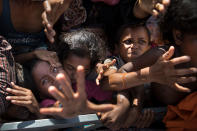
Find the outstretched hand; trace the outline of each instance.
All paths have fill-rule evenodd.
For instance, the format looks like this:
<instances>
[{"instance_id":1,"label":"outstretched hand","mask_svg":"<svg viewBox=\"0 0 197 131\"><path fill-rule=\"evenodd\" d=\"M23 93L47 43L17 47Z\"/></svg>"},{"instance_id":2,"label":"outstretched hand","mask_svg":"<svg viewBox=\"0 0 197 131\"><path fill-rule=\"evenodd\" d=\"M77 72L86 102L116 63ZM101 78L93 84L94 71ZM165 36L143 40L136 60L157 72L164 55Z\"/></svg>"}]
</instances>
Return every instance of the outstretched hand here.
<instances>
[{"instance_id":1,"label":"outstretched hand","mask_svg":"<svg viewBox=\"0 0 197 131\"><path fill-rule=\"evenodd\" d=\"M164 14L167 8L170 3L170 0L138 0L139 6L141 9L148 13L152 15L157 16L160 14Z\"/></svg>"},{"instance_id":2,"label":"outstretched hand","mask_svg":"<svg viewBox=\"0 0 197 131\"><path fill-rule=\"evenodd\" d=\"M197 72L197 68L176 69L175 68L174 66L179 64L188 62L190 61L190 57L186 56L183 56L171 59L172 60L169 60L172 56L174 53L174 48L172 45L169 50L163 55L162 55L154 65L150 67L149 71L150 77L151 77L153 82L156 82L162 84L167 85L172 88L178 91L185 92L190 92L190 89L182 86L179 84L182 84L196 81L196 77L185 77L184 75L195 73Z\"/></svg>"},{"instance_id":3,"label":"outstretched hand","mask_svg":"<svg viewBox=\"0 0 197 131\"><path fill-rule=\"evenodd\" d=\"M7 95L6 100L10 100L11 102L12 103L19 106L23 106L29 109L32 113L36 113L38 116L39 112L39 105L34 95L31 90L15 85L13 82L11 84L13 88L7 88L6 91L14 95L12 96L8 96Z\"/></svg>"},{"instance_id":4,"label":"outstretched hand","mask_svg":"<svg viewBox=\"0 0 197 131\"><path fill-rule=\"evenodd\" d=\"M99 85L100 85L100 81L103 77L103 76L107 70L108 70L110 66L112 66L116 63L116 59L114 59L110 62L105 64L99 64L101 63L97 64L97 71L98 75L96 79L96 84Z\"/></svg>"},{"instance_id":5,"label":"outstretched hand","mask_svg":"<svg viewBox=\"0 0 197 131\"><path fill-rule=\"evenodd\" d=\"M72 88L69 84L65 82L65 76L62 74L58 74L57 77L58 82L59 80L60 86L56 88L56 87L53 86L49 87L49 93L51 93L53 97L59 101L62 105L62 107L58 107L44 108L40 109L40 112L43 114L56 115L65 118L69 118L77 116L77 115L89 113L104 112L109 111L113 109L113 105L109 104L96 105L88 100L87 99L86 93L85 90L85 75L83 66L78 66L77 71L76 77L77 83L77 90L75 93Z\"/></svg>"},{"instance_id":6,"label":"outstretched hand","mask_svg":"<svg viewBox=\"0 0 197 131\"><path fill-rule=\"evenodd\" d=\"M42 14L42 18L43 20L42 22L45 28L44 31L48 39L51 43L54 43L54 37L56 34L55 30L53 28L54 25L62 14L64 13L69 6L72 0L46 0L43 2L44 10Z\"/></svg>"}]
</instances>

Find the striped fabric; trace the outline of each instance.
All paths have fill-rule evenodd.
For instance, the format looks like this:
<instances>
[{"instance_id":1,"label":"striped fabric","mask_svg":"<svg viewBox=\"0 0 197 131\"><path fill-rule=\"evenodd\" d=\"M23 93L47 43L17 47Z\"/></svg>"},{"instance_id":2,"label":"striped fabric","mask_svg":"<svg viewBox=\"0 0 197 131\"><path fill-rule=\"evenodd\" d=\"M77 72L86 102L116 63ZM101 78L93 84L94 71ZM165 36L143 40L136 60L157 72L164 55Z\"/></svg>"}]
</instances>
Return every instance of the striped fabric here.
<instances>
[{"instance_id":1,"label":"striped fabric","mask_svg":"<svg viewBox=\"0 0 197 131\"><path fill-rule=\"evenodd\" d=\"M0 114L2 114L6 109L8 105L8 103L5 98L7 94L6 92L6 88L11 87L10 82L16 82L15 73L15 64L14 59L11 52L11 46L4 38L0 36Z\"/></svg>"}]
</instances>

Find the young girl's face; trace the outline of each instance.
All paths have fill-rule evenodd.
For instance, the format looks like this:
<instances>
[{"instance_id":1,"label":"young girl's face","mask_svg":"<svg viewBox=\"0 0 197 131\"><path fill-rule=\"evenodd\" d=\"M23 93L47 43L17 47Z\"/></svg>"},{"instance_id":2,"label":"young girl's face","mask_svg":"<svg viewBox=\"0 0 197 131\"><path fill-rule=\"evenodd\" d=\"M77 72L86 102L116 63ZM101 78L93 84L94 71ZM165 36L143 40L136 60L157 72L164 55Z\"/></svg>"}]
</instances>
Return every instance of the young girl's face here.
<instances>
[{"instance_id":1,"label":"young girl's face","mask_svg":"<svg viewBox=\"0 0 197 131\"><path fill-rule=\"evenodd\" d=\"M83 66L86 73L89 72L90 68L90 58L86 57L78 57L77 55L71 54L67 57L68 58L64 60L63 63L64 70L65 70L70 78L72 83L75 83L76 81L76 74L77 66L81 65Z\"/></svg>"},{"instance_id":2,"label":"young girl's face","mask_svg":"<svg viewBox=\"0 0 197 131\"><path fill-rule=\"evenodd\" d=\"M145 52L150 48L149 41L149 37L146 28L142 27L136 27L134 28L126 28L123 33L120 39L119 50L120 51L119 53L122 59L126 62L130 61L132 59L137 57L141 55Z\"/></svg>"},{"instance_id":3,"label":"young girl's face","mask_svg":"<svg viewBox=\"0 0 197 131\"><path fill-rule=\"evenodd\" d=\"M50 64L48 62L42 61L40 62L34 67L32 71L32 75L39 90L42 94L43 95L48 97L52 97L48 91L48 89L51 85L52 86L58 87L59 85L56 79L56 77L58 73L62 73L65 74L65 72L62 67L54 67L50 66Z\"/></svg>"}]
</instances>

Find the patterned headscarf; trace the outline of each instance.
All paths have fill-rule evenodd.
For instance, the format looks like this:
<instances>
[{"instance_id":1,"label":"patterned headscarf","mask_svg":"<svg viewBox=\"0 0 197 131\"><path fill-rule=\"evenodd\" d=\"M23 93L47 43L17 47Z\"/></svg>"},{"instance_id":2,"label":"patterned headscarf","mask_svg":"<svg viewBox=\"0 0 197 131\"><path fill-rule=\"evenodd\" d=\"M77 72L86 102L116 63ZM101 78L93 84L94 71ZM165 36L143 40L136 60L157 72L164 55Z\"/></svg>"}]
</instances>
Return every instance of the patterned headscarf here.
<instances>
[{"instance_id":1,"label":"patterned headscarf","mask_svg":"<svg viewBox=\"0 0 197 131\"><path fill-rule=\"evenodd\" d=\"M83 6L82 4L82 0L73 0L69 7L66 11L63 16L64 17L63 22L62 30L65 31L69 30L70 28L81 24L85 22L87 17L86 10Z\"/></svg>"}]
</instances>

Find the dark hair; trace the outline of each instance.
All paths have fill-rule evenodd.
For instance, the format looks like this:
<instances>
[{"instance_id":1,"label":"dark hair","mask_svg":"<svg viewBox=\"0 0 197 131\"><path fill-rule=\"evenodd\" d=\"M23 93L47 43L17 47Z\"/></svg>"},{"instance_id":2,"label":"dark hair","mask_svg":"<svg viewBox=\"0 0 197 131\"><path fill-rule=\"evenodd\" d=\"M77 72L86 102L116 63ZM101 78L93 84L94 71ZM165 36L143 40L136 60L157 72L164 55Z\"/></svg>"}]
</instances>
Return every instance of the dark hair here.
<instances>
[{"instance_id":1,"label":"dark hair","mask_svg":"<svg viewBox=\"0 0 197 131\"><path fill-rule=\"evenodd\" d=\"M91 61L91 69L93 69L97 63L104 60L106 55L106 49L103 41L101 40L100 40L99 36L98 36L91 32L83 30L78 30L80 31L75 31L67 33L62 34L60 37L60 48L58 52L58 55L61 62L68 57L71 53L78 56L79 57L89 57Z\"/></svg>"},{"instance_id":2,"label":"dark hair","mask_svg":"<svg viewBox=\"0 0 197 131\"><path fill-rule=\"evenodd\" d=\"M197 32L197 0L171 0L171 3L168 8L164 16L162 16L160 22L161 28L163 32L163 38L167 40L173 41L172 32L173 29L176 29L181 31L181 33L189 33L189 34Z\"/></svg>"},{"instance_id":3,"label":"dark hair","mask_svg":"<svg viewBox=\"0 0 197 131\"><path fill-rule=\"evenodd\" d=\"M117 32L116 35L115 39L115 43L119 45L120 44L120 40L124 31L126 30L124 29L131 28L144 27L147 32L148 36L148 40L150 44L150 32L146 25L145 21L140 21L142 22L136 22L125 24L121 26L120 27Z\"/></svg>"}]
</instances>

